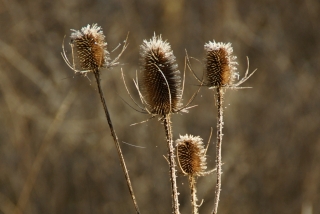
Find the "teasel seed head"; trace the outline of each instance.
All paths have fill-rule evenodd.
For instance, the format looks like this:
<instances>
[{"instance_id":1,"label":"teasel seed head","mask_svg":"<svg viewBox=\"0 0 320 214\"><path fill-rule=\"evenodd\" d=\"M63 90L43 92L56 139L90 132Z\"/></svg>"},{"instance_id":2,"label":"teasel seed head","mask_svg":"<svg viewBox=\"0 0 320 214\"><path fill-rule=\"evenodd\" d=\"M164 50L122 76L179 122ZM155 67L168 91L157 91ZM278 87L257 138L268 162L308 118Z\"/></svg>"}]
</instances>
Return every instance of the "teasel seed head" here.
<instances>
[{"instance_id":1,"label":"teasel seed head","mask_svg":"<svg viewBox=\"0 0 320 214\"><path fill-rule=\"evenodd\" d=\"M109 52L107 50L107 44L105 41L105 37L102 31L101 27L97 26L97 24L93 24L92 26L88 25L80 30L81 31L76 30L72 30L73 32L70 37L71 39L71 46L75 48L74 57L77 63L76 66L80 66L80 68L84 73L90 71L94 72L100 68L104 68L108 67L108 64L110 60L109 56Z\"/></svg>"},{"instance_id":2,"label":"teasel seed head","mask_svg":"<svg viewBox=\"0 0 320 214\"><path fill-rule=\"evenodd\" d=\"M181 136L180 134L180 138L176 140L177 154L179 165L183 173L183 174L191 176L201 176L205 175L205 171L207 167L205 152L203 141L200 137L196 136L189 135Z\"/></svg>"},{"instance_id":3,"label":"teasel seed head","mask_svg":"<svg viewBox=\"0 0 320 214\"><path fill-rule=\"evenodd\" d=\"M222 42L216 43L215 41L211 42L211 41L203 45L206 52L205 67L206 76L207 80L207 86L216 88L219 87L232 87L234 82L235 78L239 76L236 71L238 63L235 61L237 57L232 55L233 49L230 43L220 43Z\"/></svg>"},{"instance_id":4,"label":"teasel seed head","mask_svg":"<svg viewBox=\"0 0 320 214\"><path fill-rule=\"evenodd\" d=\"M150 112L153 114L164 115L177 112L181 106L182 93L180 72L176 63L174 55L168 42L162 40L161 35L159 36L154 35L150 41L144 40L142 45L140 46L141 66L142 75L143 83L142 90L145 97L145 100L150 108Z\"/></svg>"}]
</instances>

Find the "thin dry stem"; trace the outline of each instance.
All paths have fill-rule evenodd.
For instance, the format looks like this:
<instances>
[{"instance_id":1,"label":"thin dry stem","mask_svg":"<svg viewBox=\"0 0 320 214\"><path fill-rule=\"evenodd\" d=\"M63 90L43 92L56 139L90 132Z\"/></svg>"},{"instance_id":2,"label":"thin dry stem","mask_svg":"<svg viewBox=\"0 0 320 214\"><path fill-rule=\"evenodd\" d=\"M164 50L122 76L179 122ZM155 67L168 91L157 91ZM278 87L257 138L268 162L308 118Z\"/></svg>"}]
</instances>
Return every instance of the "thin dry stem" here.
<instances>
[{"instance_id":1,"label":"thin dry stem","mask_svg":"<svg viewBox=\"0 0 320 214\"><path fill-rule=\"evenodd\" d=\"M208 150L208 148L210 144L211 139L212 137L213 129L211 126L210 130L210 134L207 145L205 151L204 155L205 154L206 154Z\"/></svg>"},{"instance_id":2,"label":"thin dry stem","mask_svg":"<svg viewBox=\"0 0 320 214\"><path fill-rule=\"evenodd\" d=\"M216 160L217 180L215 190L214 207L212 212L213 214L217 214L218 210L218 206L220 198L221 187L222 163L221 151L222 145L223 131L222 133L223 125L223 106L224 90L222 87L218 87L220 88L217 88L217 95L216 93L217 103L218 114L217 123L217 134L216 153Z\"/></svg>"},{"instance_id":3,"label":"thin dry stem","mask_svg":"<svg viewBox=\"0 0 320 214\"><path fill-rule=\"evenodd\" d=\"M130 98L134 103L137 107L138 107L143 111L147 112L147 109L146 108L142 108L133 98L128 88L125 80L124 75L122 68L121 69L122 79L123 81L127 92L130 97Z\"/></svg>"},{"instance_id":4,"label":"thin dry stem","mask_svg":"<svg viewBox=\"0 0 320 214\"><path fill-rule=\"evenodd\" d=\"M198 201L196 194L197 190L196 189L196 185L195 176L189 175L189 182L191 197L192 213L193 214L197 214L199 213L198 209L199 205L197 205L197 201Z\"/></svg>"},{"instance_id":5,"label":"thin dry stem","mask_svg":"<svg viewBox=\"0 0 320 214\"><path fill-rule=\"evenodd\" d=\"M192 67L189 56L188 55L187 50L185 50L186 54L187 67L188 67L190 71L197 81L201 84L203 84L203 76L202 79L201 81L195 73ZM203 63L199 62L201 61L192 57L191 58L196 60L201 64Z\"/></svg>"},{"instance_id":6,"label":"thin dry stem","mask_svg":"<svg viewBox=\"0 0 320 214\"><path fill-rule=\"evenodd\" d=\"M172 136L172 131L170 114L166 114L164 120L164 126L166 133L167 144L168 148L168 152L169 168L171 185L172 195L172 205L173 213L175 214L179 214L179 208L178 193L177 189L176 172L176 167L173 143Z\"/></svg>"},{"instance_id":7,"label":"thin dry stem","mask_svg":"<svg viewBox=\"0 0 320 214\"><path fill-rule=\"evenodd\" d=\"M184 70L183 75L182 87L181 92L182 90L181 97L183 97L184 90L185 86L185 79L186 69L187 59L185 58Z\"/></svg>"},{"instance_id":8,"label":"thin dry stem","mask_svg":"<svg viewBox=\"0 0 320 214\"><path fill-rule=\"evenodd\" d=\"M134 123L129 125L132 126L133 126L147 122L157 116L158 115L154 115L149 118L140 122Z\"/></svg>"},{"instance_id":9,"label":"thin dry stem","mask_svg":"<svg viewBox=\"0 0 320 214\"><path fill-rule=\"evenodd\" d=\"M210 174L214 172L215 170L216 172L216 168L213 169L202 173L202 176L205 176ZM223 165L223 164L222 163L222 165Z\"/></svg>"},{"instance_id":10,"label":"thin dry stem","mask_svg":"<svg viewBox=\"0 0 320 214\"><path fill-rule=\"evenodd\" d=\"M127 35L127 36L124 42L124 44L121 51L115 59L110 63L108 68L113 67L119 64L119 63L118 61L128 46L128 41L129 31Z\"/></svg>"},{"instance_id":11,"label":"thin dry stem","mask_svg":"<svg viewBox=\"0 0 320 214\"><path fill-rule=\"evenodd\" d=\"M145 110L150 114L153 115L148 109L146 106L147 106L151 107L150 106L145 99L142 94L140 90L139 85L137 74L136 75L136 80L133 80L133 81L138 92L139 96L140 99L142 104L145 106Z\"/></svg>"},{"instance_id":12,"label":"thin dry stem","mask_svg":"<svg viewBox=\"0 0 320 214\"><path fill-rule=\"evenodd\" d=\"M118 153L121 165L122 168L125 175L125 179L126 179L130 194L132 198L135 208L137 214L141 213L140 212L139 209L134 193L131 183L129 175L122 152L116 133L113 126L109 112L107 106L102 89L101 90L100 78L100 74L99 70L95 70L94 73L96 80L99 93L100 97L106 116L113 139Z\"/></svg>"}]
</instances>

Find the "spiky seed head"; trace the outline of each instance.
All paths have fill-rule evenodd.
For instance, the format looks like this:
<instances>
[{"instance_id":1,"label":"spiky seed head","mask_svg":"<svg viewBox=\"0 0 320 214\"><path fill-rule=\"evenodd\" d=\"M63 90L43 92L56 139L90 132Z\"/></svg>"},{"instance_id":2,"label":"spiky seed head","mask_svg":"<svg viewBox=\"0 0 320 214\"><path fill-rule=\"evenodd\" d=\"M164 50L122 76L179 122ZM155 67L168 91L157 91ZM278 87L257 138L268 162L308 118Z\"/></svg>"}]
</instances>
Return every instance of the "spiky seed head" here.
<instances>
[{"instance_id":1,"label":"spiky seed head","mask_svg":"<svg viewBox=\"0 0 320 214\"><path fill-rule=\"evenodd\" d=\"M205 67L207 82L208 87L219 87L232 86L233 83L238 74L236 71L236 65L239 64L235 61L237 57L232 55L233 49L230 43L223 43L219 42L219 43L209 41L209 42L204 45L204 48L206 52Z\"/></svg>"},{"instance_id":2,"label":"spiky seed head","mask_svg":"<svg viewBox=\"0 0 320 214\"><path fill-rule=\"evenodd\" d=\"M74 56L77 63L76 66L80 66L81 70L85 72L94 71L100 68L107 67L110 59L109 57L109 53L107 50L107 44L105 41L105 37L102 31L101 27L97 26L97 24L93 24L92 26L88 25L80 30L80 31L71 29L73 32L70 37L71 39L71 46L75 48Z\"/></svg>"},{"instance_id":3,"label":"spiky seed head","mask_svg":"<svg viewBox=\"0 0 320 214\"><path fill-rule=\"evenodd\" d=\"M145 99L147 103L150 107L150 112L153 114L163 115L177 112L181 104L182 93L181 86L181 81L180 72L176 63L174 55L168 42L162 40L161 35L159 36L154 35L150 41L144 40L142 45L140 47L141 67L143 83L142 89L144 93Z\"/></svg>"},{"instance_id":4,"label":"spiky seed head","mask_svg":"<svg viewBox=\"0 0 320 214\"><path fill-rule=\"evenodd\" d=\"M203 147L203 141L200 137L196 136L189 135L181 136L180 134L180 138L176 140L177 154L179 165L182 171L185 175L198 176L203 176L207 167L204 145Z\"/></svg>"}]
</instances>

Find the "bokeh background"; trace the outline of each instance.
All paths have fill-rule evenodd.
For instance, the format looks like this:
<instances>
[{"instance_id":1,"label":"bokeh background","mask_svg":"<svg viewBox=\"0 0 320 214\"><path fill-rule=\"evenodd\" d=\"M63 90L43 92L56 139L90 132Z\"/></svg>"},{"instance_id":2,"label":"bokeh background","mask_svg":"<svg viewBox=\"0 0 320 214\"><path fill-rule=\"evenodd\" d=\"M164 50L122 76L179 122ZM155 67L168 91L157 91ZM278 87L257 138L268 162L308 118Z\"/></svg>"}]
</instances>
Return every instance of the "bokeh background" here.
<instances>
[{"instance_id":1,"label":"bokeh background","mask_svg":"<svg viewBox=\"0 0 320 214\"><path fill-rule=\"evenodd\" d=\"M121 79L121 68L123 69L128 86L134 97L139 98L131 80L139 69L139 46L144 39L150 39L155 32L170 42L181 71L184 70L185 49L195 60L191 60L192 67L200 77L203 71L204 44L209 41L231 42L239 63L238 71L242 77L247 67L246 56L250 57L250 70L259 69L244 85L253 88L226 92L223 149L223 170L222 191L219 213L244 213L248 214L265 213L290 213L313 214L320 213L320 88L320 30L319 26L320 2L316 0L262 0L258 1L242 0L238 1L208 0L156 0L105 0L56 0L0 0L0 214L103 213L135 213L97 91L93 75L89 74L87 78L76 75L68 68L61 56L63 38L68 49L70 29L80 29L88 24L97 23L103 28L110 52L122 43L129 32L129 46L121 58L121 66L102 72L102 84L109 108L125 157L141 213L171 213L171 203L168 168L166 160L166 146L163 125L156 119L133 127L129 124L142 121L150 117L132 109L121 98L132 104ZM186 114L173 115L173 132L175 140L181 134L200 135L207 143L211 126L214 131L208 154L208 169L214 168L216 125L216 111L213 91L203 87L193 103L199 105ZM210 213L213 207L215 174L197 179L199 203L204 199L199 213ZM178 180L182 213L190 213L190 199L187 178L179 175ZM198 88L198 83L187 70L184 104ZM110 54L114 58L120 52L119 48Z\"/></svg>"}]
</instances>

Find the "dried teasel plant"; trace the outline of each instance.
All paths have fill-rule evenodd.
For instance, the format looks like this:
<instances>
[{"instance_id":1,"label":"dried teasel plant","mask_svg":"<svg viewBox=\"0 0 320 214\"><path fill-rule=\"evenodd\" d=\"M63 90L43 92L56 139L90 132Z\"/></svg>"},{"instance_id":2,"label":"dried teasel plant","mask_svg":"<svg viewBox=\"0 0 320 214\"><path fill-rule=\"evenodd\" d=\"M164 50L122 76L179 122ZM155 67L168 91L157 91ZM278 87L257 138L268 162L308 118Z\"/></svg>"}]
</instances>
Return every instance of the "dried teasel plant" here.
<instances>
[{"instance_id":1,"label":"dried teasel plant","mask_svg":"<svg viewBox=\"0 0 320 214\"><path fill-rule=\"evenodd\" d=\"M133 80L139 94L140 99L143 106L141 106L134 100L129 91L124 78L123 71L122 73L122 77L127 91L131 99L139 109L137 111L151 115L152 116L148 120L157 116L160 116L160 120L164 120L165 115L182 112L188 112L188 109L195 107L197 105L190 106L200 89L200 88L194 93L185 106L182 106L182 99L184 88L185 71L182 81L177 64L169 43L162 40L161 35L159 36L154 35L150 41L144 40L142 45L140 47L140 58L142 78L142 83L140 87L138 76ZM134 125L139 124L135 123Z\"/></svg>"},{"instance_id":2,"label":"dried teasel plant","mask_svg":"<svg viewBox=\"0 0 320 214\"><path fill-rule=\"evenodd\" d=\"M70 43L72 54L72 64L68 58L64 46L64 41L62 47L63 51L61 54L66 63L75 73L79 73L85 75L90 72L99 72L101 68L111 68L116 66L120 63L118 61L123 53L127 47L127 39L126 39L122 49L118 56L113 60L111 62L110 54L107 49L107 44L105 41L105 37L101 28L96 24L91 25L93 26L88 25L80 30L71 29L72 33L70 37L71 41Z\"/></svg>"},{"instance_id":3,"label":"dried teasel plant","mask_svg":"<svg viewBox=\"0 0 320 214\"><path fill-rule=\"evenodd\" d=\"M145 99L146 103L150 106L150 110L151 114L164 115L177 112L181 108L182 93L180 71L178 70L178 66L175 61L175 57L172 52L169 44L161 39L161 37L154 37L150 42L146 41L142 44L140 52L141 58L142 69L143 79L143 87L142 89L145 95Z\"/></svg>"},{"instance_id":4,"label":"dried teasel plant","mask_svg":"<svg viewBox=\"0 0 320 214\"><path fill-rule=\"evenodd\" d=\"M91 25L93 26L88 25L80 30L72 30L70 47L72 51L72 64L68 59L63 43L62 47L63 51L61 54L66 63L75 73L79 73L86 76L88 73L92 72L95 76L96 81L100 97L106 116L109 126L119 157L120 161L127 183L129 190L131 196L137 213L140 213L135 197L126 165L123 156L119 142L114 128L111 119L104 96L103 92L101 88L100 71L103 68L108 69L113 67L119 64L118 60L123 53L127 46L127 38L119 55L115 59L111 61L110 55L107 49L107 44L105 41L105 37L103 33L101 28L96 24Z\"/></svg>"},{"instance_id":5,"label":"dried teasel plant","mask_svg":"<svg viewBox=\"0 0 320 214\"><path fill-rule=\"evenodd\" d=\"M207 148L204 148L204 146L203 139L198 136L196 136L185 134L187 135L180 135L180 138L176 140L177 156L179 166L183 174L195 177L198 177L207 175L211 173L216 170L206 171L205 170L207 169L207 165L206 156Z\"/></svg>"},{"instance_id":6,"label":"dried teasel plant","mask_svg":"<svg viewBox=\"0 0 320 214\"><path fill-rule=\"evenodd\" d=\"M178 111L181 106L182 93L180 72L175 61L175 57L168 42L162 40L161 36L155 36L155 35L150 41L144 40L142 45L140 47L140 55L143 84L142 90L145 97L141 96L143 102L150 108L149 112L153 115L160 115L163 119L164 126L166 134L168 151L168 157L172 196L172 205L173 213L178 214L179 213L179 205L176 178L176 165L174 157L174 150L172 138L172 130L170 114Z\"/></svg>"},{"instance_id":7,"label":"dried teasel plant","mask_svg":"<svg viewBox=\"0 0 320 214\"><path fill-rule=\"evenodd\" d=\"M180 138L176 140L177 157L180 169L184 175L188 176L191 198L192 214L198 214L198 209L201 205L197 205L198 200L196 194L196 177L204 176L212 173L215 169L209 171L205 171L207 168L206 154L209 144L211 138L212 130L210 136L206 149L204 147L203 140L198 136L187 135L183 136L180 135Z\"/></svg>"},{"instance_id":8,"label":"dried teasel plant","mask_svg":"<svg viewBox=\"0 0 320 214\"><path fill-rule=\"evenodd\" d=\"M226 89L240 89L245 87L238 87L251 77L256 70L255 70L249 74L249 59L247 58L248 67L246 71L245 76L239 81L235 83L235 79L239 77L239 73L235 71L238 64L236 61L236 56L233 55L233 49L230 43L218 43L209 41L204 47L206 53L205 64L205 71L206 81L205 85L211 89L216 89L216 104L218 113L217 128L216 158L217 180L215 191L214 207L212 213L217 214L218 210L218 205L220 196L221 188L221 179L222 169L221 150L223 133L222 131L224 122L223 121L223 106L224 94Z\"/></svg>"},{"instance_id":9,"label":"dried teasel plant","mask_svg":"<svg viewBox=\"0 0 320 214\"><path fill-rule=\"evenodd\" d=\"M192 68L188 54L187 56L188 66L190 70L196 79L204 86L209 87L209 89L219 88L228 89L245 89L251 87L238 87L246 81L255 73L256 69L249 74L249 59L247 56L247 68L244 77L237 82L235 82L240 76L237 70L236 72L238 63L236 61L237 57L233 55L233 49L231 43L213 42L210 41L204 45L206 56L204 60L204 64L205 68L204 70L205 76L205 82L204 82L198 78Z\"/></svg>"},{"instance_id":10,"label":"dried teasel plant","mask_svg":"<svg viewBox=\"0 0 320 214\"><path fill-rule=\"evenodd\" d=\"M234 81L238 75L236 71L238 63L235 61L237 57L232 55L233 51L230 43L224 44L226 43L220 43L210 42L206 44L205 43L206 59L205 63L206 69L205 68L207 81L206 85L210 87L228 87L232 86Z\"/></svg>"},{"instance_id":11,"label":"dried teasel plant","mask_svg":"<svg viewBox=\"0 0 320 214\"><path fill-rule=\"evenodd\" d=\"M197 92L193 95L186 105L182 107L182 98L184 86L184 76L182 81L175 57L169 43L162 40L161 36L154 35L150 41L144 40L142 45L140 47L140 55L142 82L141 88L137 76L134 82L143 106L141 106L135 102L130 93L124 79L124 76L122 75L125 86L129 95L133 101L140 109L139 111L149 114L152 118L159 116L164 125L166 135L168 151L168 159L171 185L172 195L172 205L173 213L178 214L179 213L179 207L177 186L176 179L176 171L175 154L173 144L172 135L171 114L182 112L187 112L187 109L191 108L194 106L189 106L195 97Z\"/></svg>"}]
</instances>

